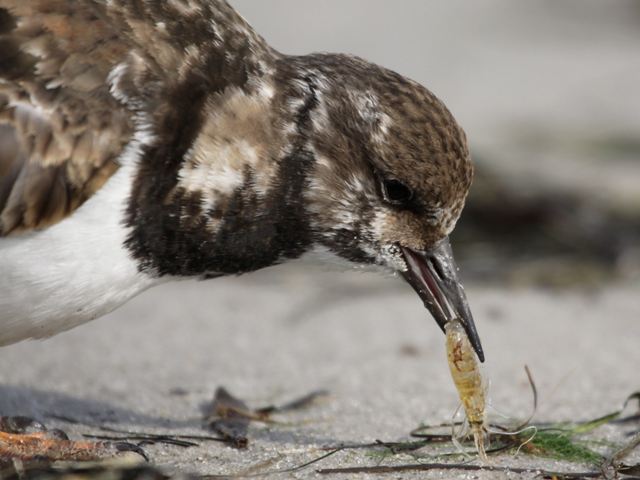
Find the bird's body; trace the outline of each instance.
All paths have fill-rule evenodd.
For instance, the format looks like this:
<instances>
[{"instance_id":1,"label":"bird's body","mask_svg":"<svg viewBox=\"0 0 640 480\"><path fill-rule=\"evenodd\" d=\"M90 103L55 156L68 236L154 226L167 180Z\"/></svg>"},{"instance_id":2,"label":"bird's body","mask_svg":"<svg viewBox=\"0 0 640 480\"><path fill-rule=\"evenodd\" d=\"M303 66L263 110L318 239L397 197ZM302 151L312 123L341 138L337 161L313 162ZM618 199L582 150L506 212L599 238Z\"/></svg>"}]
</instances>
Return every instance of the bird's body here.
<instances>
[{"instance_id":1,"label":"bird's body","mask_svg":"<svg viewBox=\"0 0 640 480\"><path fill-rule=\"evenodd\" d=\"M465 135L445 106L423 86L396 73L353 56L333 54L288 56L275 51L223 0L0 0L0 345L49 336L108 313L147 288L166 281L187 278L205 279L248 272L320 251L355 266L371 266L402 275L418 293L442 329L458 317L481 360L482 351L447 239L461 212L473 175Z\"/></svg>"},{"instance_id":2,"label":"bird's body","mask_svg":"<svg viewBox=\"0 0 640 480\"><path fill-rule=\"evenodd\" d=\"M242 274L320 251L351 265L374 267L402 275L418 293L442 329L458 317L481 360L482 351L447 239L461 212L473 175L465 135L445 106L426 88L396 73L353 56L332 54L288 56L275 51L223 0L0 0L0 345L49 336L108 313L148 287L170 280ZM0 430L0 456L27 455L11 448L16 440Z\"/></svg>"}]
</instances>

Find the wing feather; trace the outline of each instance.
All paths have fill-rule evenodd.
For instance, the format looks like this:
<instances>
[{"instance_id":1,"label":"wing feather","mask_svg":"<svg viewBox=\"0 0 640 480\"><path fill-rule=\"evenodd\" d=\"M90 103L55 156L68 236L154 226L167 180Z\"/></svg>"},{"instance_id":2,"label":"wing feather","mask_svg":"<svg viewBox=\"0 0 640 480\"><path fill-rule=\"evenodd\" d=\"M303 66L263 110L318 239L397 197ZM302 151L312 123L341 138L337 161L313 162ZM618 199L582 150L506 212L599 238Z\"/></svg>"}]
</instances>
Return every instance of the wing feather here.
<instances>
[{"instance_id":1,"label":"wing feather","mask_svg":"<svg viewBox=\"0 0 640 480\"><path fill-rule=\"evenodd\" d=\"M49 226L70 214L97 190L117 170L119 156L135 130L138 113L155 111L167 89L195 70L202 69L202 78L209 79L214 72L203 67L205 58L218 58L217 68L236 68L245 71L257 71L265 67L262 60L274 54L266 44L224 0L0 0L0 236Z\"/></svg>"},{"instance_id":2,"label":"wing feather","mask_svg":"<svg viewBox=\"0 0 640 480\"><path fill-rule=\"evenodd\" d=\"M0 160L10 174L3 176L0 188L0 235L45 227L65 217L92 195L117 168L117 158L132 133L131 113L110 94L107 77L114 64L127 54L130 47L119 39L116 31L96 14L96 6L86 2L39 0L26 2L1 0L0 9L0 121L6 124L1 145L12 144L13 155L5 153Z\"/></svg>"}]
</instances>

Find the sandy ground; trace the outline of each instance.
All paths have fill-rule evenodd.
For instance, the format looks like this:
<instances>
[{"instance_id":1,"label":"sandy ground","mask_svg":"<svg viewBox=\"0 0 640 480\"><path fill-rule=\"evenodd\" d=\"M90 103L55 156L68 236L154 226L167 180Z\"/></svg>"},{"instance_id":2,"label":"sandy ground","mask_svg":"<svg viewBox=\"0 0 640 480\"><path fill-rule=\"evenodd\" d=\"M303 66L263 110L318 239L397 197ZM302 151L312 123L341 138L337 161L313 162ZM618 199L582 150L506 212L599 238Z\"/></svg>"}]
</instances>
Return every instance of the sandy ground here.
<instances>
[{"instance_id":1,"label":"sandy ground","mask_svg":"<svg viewBox=\"0 0 640 480\"><path fill-rule=\"evenodd\" d=\"M44 342L27 342L0 349L0 413L30 415L75 434L97 432L96 423L135 431L207 434L202 425L202 407L212 401L215 388L222 385L253 406L281 403L319 388L331 392L329 399L303 412L277 417L294 425L251 426L249 449L237 450L222 444L205 442L194 448L146 446L153 463L168 469L206 474L241 473L258 464L258 470L283 469L321 455L320 447L348 442L407 439L407 433L422 422L448 422L458 403L445 360L444 338L410 289L398 279L378 277L372 274L328 272L299 267L277 267L247 277L168 285L148 292L107 317ZM637 289L624 288L564 293L470 287L469 292L487 355L485 373L490 382L491 416L497 412L524 418L530 409L531 395L522 366L529 364L541 394L537 420L586 419L616 410L629 393L640 389L639 361L640 309ZM323 461L318 467L376 463L363 452L348 452ZM551 463L524 456L497 460L500 465L555 466ZM441 478L439 474L403 474L402 478ZM82 422L75 426L52 417L71 417ZM312 468L292 476L304 478L315 475ZM494 472L476 478L500 478ZM408 458L391 460L407 463Z\"/></svg>"}]
</instances>

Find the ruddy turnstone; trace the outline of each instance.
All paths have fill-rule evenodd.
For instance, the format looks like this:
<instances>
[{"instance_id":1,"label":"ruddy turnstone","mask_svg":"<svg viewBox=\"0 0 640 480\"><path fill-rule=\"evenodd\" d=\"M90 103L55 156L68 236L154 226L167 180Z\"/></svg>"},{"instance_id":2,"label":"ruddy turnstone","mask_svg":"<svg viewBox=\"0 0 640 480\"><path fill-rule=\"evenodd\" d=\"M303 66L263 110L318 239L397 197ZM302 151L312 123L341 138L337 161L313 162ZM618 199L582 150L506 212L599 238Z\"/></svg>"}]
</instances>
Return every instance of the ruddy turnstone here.
<instances>
[{"instance_id":1,"label":"ruddy turnstone","mask_svg":"<svg viewBox=\"0 0 640 480\"><path fill-rule=\"evenodd\" d=\"M208 278L245 273L309 254L338 258L348 265L366 265L401 274L417 292L441 328L458 316L481 360L484 356L447 239L461 212L473 176L465 134L443 103L424 87L396 73L353 56L333 54L290 56L275 51L223 0L0 0L0 163L0 346L29 338L43 338L104 315L152 285L184 277Z\"/></svg>"}]
</instances>

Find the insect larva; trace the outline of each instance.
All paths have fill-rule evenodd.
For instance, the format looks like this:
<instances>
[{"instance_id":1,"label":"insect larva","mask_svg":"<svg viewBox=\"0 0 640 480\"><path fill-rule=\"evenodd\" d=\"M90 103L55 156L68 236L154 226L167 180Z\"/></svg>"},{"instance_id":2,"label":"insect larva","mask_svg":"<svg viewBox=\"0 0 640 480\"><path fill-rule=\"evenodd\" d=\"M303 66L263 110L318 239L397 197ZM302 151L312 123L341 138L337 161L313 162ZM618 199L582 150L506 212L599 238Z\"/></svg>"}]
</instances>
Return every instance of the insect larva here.
<instances>
[{"instance_id":1,"label":"insect larva","mask_svg":"<svg viewBox=\"0 0 640 480\"><path fill-rule=\"evenodd\" d=\"M446 326L446 344L449 367L470 427L479 456L483 461L487 460L484 444L485 422L485 394L484 387L475 353L459 320L452 320Z\"/></svg>"}]
</instances>

